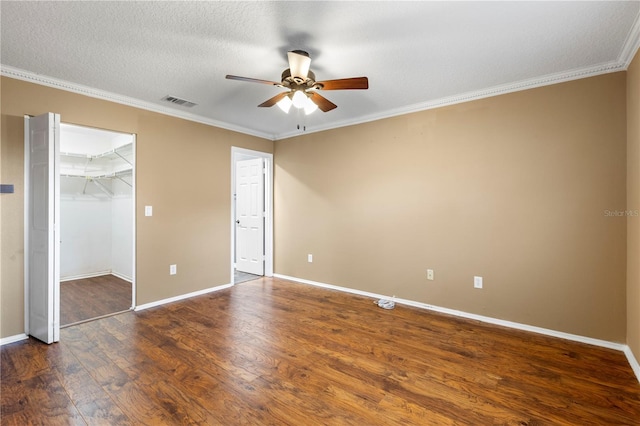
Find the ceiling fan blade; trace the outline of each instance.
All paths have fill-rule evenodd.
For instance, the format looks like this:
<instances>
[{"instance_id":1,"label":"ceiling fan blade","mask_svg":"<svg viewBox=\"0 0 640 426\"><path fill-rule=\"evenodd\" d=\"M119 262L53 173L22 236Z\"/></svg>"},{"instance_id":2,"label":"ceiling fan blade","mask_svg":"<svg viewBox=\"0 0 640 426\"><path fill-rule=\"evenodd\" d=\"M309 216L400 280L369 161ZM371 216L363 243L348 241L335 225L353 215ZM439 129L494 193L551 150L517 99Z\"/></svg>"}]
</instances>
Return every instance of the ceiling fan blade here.
<instances>
[{"instance_id":1,"label":"ceiling fan blade","mask_svg":"<svg viewBox=\"0 0 640 426\"><path fill-rule=\"evenodd\" d=\"M283 92L271 98L259 105L257 106L260 107L270 107L274 105L289 94L289 92Z\"/></svg>"},{"instance_id":2,"label":"ceiling fan blade","mask_svg":"<svg viewBox=\"0 0 640 426\"><path fill-rule=\"evenodd\" d=\"M277 82L251 78L232 75L226 75L226 79L258 83L265 84L282 87L282 84Z\"/></svg>"},{"instance_id":3,"label":"ceiling fan blade","mask_svg":"<svg viewBox=\"0 0 640 426\"><path fill-rule=\"evenodd\" d=\"M311 60L307 52L299 50L296 50L287 52L288 59L290 72L292 77L300 77L304 82L307 78L309 72L310 64Z\"/></svg>"},{"instance_id":4,"label":"ceiling fan blade","mask_svg":"<svg viewBox=\"0 0 640 426\"><path fill-rule=\"evenodd\" d=\"M350 78L331 80L317 82L316 84L319 85L321 90L339 90L362 89L368 89L368 77L356 77L354 78Z\"/></svg>"},{"instance_id":5,"label":"ceiling fan blade","mask_svg":"<svg viewBox=\"0 0 640 426\"><path fill-rule=\"evenodd\" d=\"M318 108L324 112L327 112L338 107L334 104L333 103L316 92L307 92L309 97L318 107Z\"/></svg>"}]
</instances>

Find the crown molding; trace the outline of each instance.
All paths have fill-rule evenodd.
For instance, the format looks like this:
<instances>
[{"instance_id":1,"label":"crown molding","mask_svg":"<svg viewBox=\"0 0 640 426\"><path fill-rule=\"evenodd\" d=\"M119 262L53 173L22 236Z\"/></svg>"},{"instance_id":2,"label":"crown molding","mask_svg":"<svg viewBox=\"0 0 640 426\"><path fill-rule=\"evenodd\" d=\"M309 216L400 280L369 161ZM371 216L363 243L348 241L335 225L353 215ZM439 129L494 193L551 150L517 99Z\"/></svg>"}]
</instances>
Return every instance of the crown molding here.
<instances>
[{"instance_id":1,"label":"crown molding","mask_svg":"<svg viewBox=\"0 0 640 426\"><path fill-rule=\"evenodd\" d=\"M636 17L635 21L630 30L626 40L619 56L619 62L623 64L625 70L629 67L636 54L640 48L640 12Z\"/></svg>"},{"instance_id":2,"label":"crown molding","mask_svg":"<svg viewBox=\"0 0 640 426\"><path fill-rule=\"evenodd\" d=\"M2 64L0 64L0 75L62 90L117 103L178 118L253 136L274 141L275 139L274 135L269 134L211 119L195 114L187 112L176 111L175 109L167 108L152 103L129 97L81 85L46 76Z\"/></svg>"},{"instance_id":3,"label":"crown molding","mask_svg":"<svg viewBox=\"0 0 640 426\"><path fill-rule=\"evenodd\" d=\"M296 131L277 135L275 140L279 140L307 134L360 124L417 112L438 108L501 95L586 78L626 70L629 64L619 61L613 61L595 66L528 79L475 91L406 106L385 111L378 114L372 114L360 117L354 120L347 120L320 127L308 128L304 132Z\"/></svg>"},{"instance_id":4,"label":"crown molding","mask_svg":"<svg viewBox=\"0 0 640 426\"><path fill-rule=\"evenodd\" d=\"M273 141L355 125L467 102L540 87L626 70L634 56L640 44L640 19L637 19L621 53L618 60L594 66L558 73L497 86L397 108L374 114L362 116L352 120L345 120L318 127L308 128L304 131L298 130L274 135L210 119L194 114L161 107L155 104L68 82L45 76L8 66L0 65L0 75L30 82L122 104L237 132Z\"/></svg>"}]
</instances>

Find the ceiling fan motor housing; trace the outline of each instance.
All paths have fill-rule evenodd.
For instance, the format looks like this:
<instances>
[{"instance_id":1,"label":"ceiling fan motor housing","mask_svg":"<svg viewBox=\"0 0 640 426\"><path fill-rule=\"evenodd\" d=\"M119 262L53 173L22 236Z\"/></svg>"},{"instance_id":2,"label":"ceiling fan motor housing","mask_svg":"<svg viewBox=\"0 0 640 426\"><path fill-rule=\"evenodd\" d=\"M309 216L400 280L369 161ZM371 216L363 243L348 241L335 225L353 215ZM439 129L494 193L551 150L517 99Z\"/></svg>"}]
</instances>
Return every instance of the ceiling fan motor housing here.
<instances>
[{"instance_id":1,"label":"ceiling fan motor housing","mask_svg":"<svg viewBox=\"0 0 640 426\"><path fill-rule=\"evenodd\" d=\"M315 74L309 69L306 80L299 77L293 77L291 74L291 70L288 68L284 70L281 76L281 81L283 86L292 90L305 90L314 88L319 89L318 85L315 80Z\"/></svg>"}]
</instances>

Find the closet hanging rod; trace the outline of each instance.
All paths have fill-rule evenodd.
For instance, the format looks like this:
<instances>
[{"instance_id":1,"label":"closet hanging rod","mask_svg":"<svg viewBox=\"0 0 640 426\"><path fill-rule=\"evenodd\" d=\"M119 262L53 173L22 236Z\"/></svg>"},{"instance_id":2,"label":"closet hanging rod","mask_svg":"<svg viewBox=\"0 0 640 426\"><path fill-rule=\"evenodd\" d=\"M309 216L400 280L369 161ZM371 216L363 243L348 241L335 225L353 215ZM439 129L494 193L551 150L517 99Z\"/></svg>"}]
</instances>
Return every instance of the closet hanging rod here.
<instances>
[{"instance_id":1,"label":"closet hanging rod","mask_svg":"<svg viewBox=\"0 0 640 426\"><path fill-rule=\"evenodd\" d=\"M92 159L95 159L103 157L110 155L115 154L122 158L123 158L120 153L120 151L122 151L126 149L127 148L132 147L133 143L129 141L129 143L123 145L108 151L106 151L102 153L96 154L91 156Z\"/></svg>"},{"instance_id":2,"label":"closet hanging rod","mask_svg":"<svg viewBox=\"0 0 640 426\"><path fill-rule=\"evenodd\" d=\"M119 147L100 153L92 155L93 154L84 154L69 152L62 152L59 154L70 157L82 158L86 158L91 160L115 154L117 155L122 159L131 164L127 159L122 156L120 152L128 148L132 147L133 143L129 141L129 143L123 145Z\"/></svg>"},{"instance_id":3,"label":"closet hanging rod","mask_svg":"<svg viewBox=\"0 0 640 426\"><path fill-rule=\"evenodd\" d=\"M84 154L68 152L60 152L60 155L63 156L79 158L82 158L91 159L92 156L88 154Z\"/></svg>"},{"instance_id":4,"label":"closet hanging rod","mask_svg":"<svg viewBox=\"0 0 640 426\"><path fill-rule=\"evenodd\" d=\"M117 179L131 188L133 187L132 183L128 182L121 177L129 175L131 173L124 173L120 172L109 175L95 176L91 176L63 174L59 175L62 177L75 178L81 178L85 180L85 182L82 193L85 194L87 185L90 182L92 182L99 186L102 190L108 193L108 195L113 196L114 194L103 185L98 179Z\"/></svg>"},{"instance_id":5,"label":"closet hanging rod","mask_svg":"<svg viewBox=\"0 0 640 426\"><path fill-rule=\"evenodd\" d=\"M75 178L80 178L88 180L90 180L95 177L85 175L69 174L60 174L60 177Z\"/></svg>"},{"instance_id":6,"label":"closet hanging rod","mask_svg":"<svg viewBox=\"0 0 640 426\"><path fill-rule=\"evenodd\" d=\"M132 174L132 170L125 170L106 174L97 175L77 174L60 174L61 177L79 178L90 179L104 179L119 178L123 176L128 176Z\"/></svg>"}]
</instances>

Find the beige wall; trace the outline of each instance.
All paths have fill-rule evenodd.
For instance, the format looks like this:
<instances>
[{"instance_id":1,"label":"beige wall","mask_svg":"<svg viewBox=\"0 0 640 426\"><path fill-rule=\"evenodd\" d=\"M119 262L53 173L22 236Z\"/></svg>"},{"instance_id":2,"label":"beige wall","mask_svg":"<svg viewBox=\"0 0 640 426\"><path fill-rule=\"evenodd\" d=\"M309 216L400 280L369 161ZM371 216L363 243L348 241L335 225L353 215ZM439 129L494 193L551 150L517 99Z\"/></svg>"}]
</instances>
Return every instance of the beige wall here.
<instances>
[{"instance_id":1,"label":"beige wall","mask_svg":"<svg viewBox=\"0 0 640 426\"><path fill-rule=\"evenodd\" d=\"M640 210L640 52L637 52L635 58L627 72L627 209L633 213ZM636 360L640 361L640 217L634 216L627 216L627 343L634 354Z\"/></svg>"},{"instance_id":2,"label":"beige wall","mask_svg":"<svg viewBox=\"0 0 640 426\"><path fill-rule=\"evenodd\" d=\"M61 114L61 121L76 124L137 134L137 291L137 305L229 283L230 279L230 227L231 145L272 153L273 145L271 141L63 91L3 77L1 83L1 183L15 183L16 194L3 194L1 201L1 231L2 235L0 301L0 338L24 333L23 262L23 116L54 112ZM153 205L154 217L143 217L144 205ZM178 274L170 277L168 272L170 263L178 264Z\"/></svg>"},{"instance_id":3,"label":"beige wall","mask_svg":"<svg viewBox=\"0 0 640 426\"><path fill-rule=\"evenodd\" d=\"M611 74L284 140L276 143L275 234L277 273L389 295L488 316L618 342L627 341L638 358L640 351L640 292L637 218L608 216L604 212L637 208L639 191L638 57L628 72ZM270 141L12 79L2 78L0 170L3 183L15 183L17 193L1 197L0 338L23 333L23 114L37 115L49 111L60 113L64 122L134 133L138 136L137 212L142 212L145 205L154 205L154 217L137 216L138 304L147 303L229 282L230 152L231 145L271 152ZM485 289L473 290L473 274L484 276ZM179 264L177 276L167 275L170 262ZM426 281L426 268L435 269L435 282ZM307 263L307 253L314 254L314 263Z\"/></svg>"},{"instance_id":4,"label":"beige wall","mask_svg":"<svg viewBox=\"0 0 640 426\"><path fill-rule=\"evenodd\" d=\"M605 211L624 211L626 204L626 73L620 72L456 105L279 141L275 145L275 273L418 301L429 304L615 342L626 342L625 286L626 254L626 218L606 216ZM484 276L484 290L473 289L473 275ZM426 281L426 268L435 269L435 281ZM313 263L307 263L307 253L315 255Z\"/></svg>"}]
</instances>

